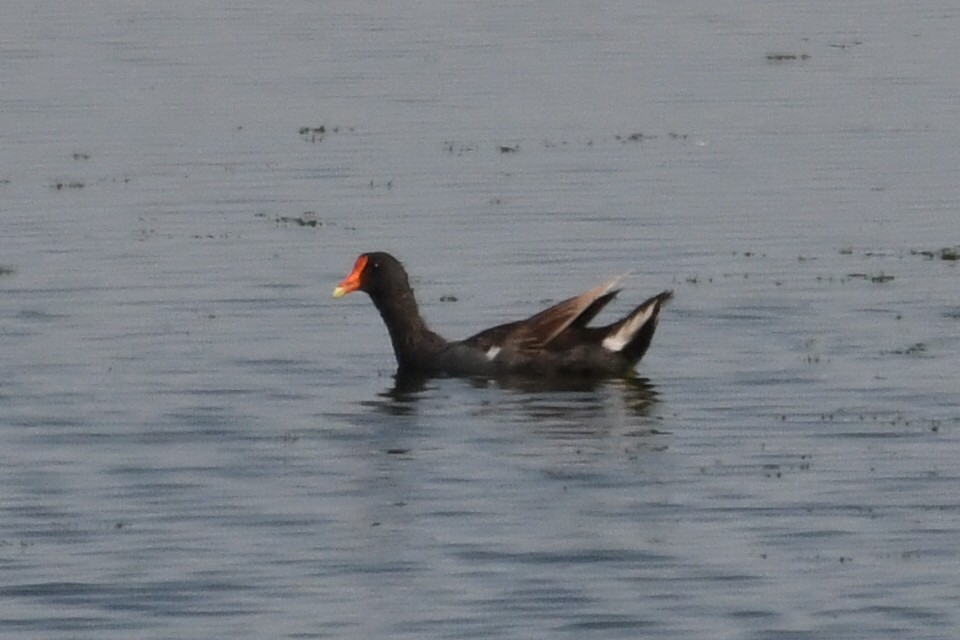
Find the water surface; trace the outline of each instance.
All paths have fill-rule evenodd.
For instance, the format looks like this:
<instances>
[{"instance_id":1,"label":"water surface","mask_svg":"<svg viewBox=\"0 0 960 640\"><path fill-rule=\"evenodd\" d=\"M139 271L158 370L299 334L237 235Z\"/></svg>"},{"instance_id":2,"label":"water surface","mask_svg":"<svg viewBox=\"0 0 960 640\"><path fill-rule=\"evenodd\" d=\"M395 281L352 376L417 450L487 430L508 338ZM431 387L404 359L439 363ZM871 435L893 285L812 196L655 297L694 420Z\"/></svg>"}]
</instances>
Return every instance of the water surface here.
<instances>
[{"instance_id":1,"label":"water surface","mask_svg":"<svg viewBox=\"0 0 960 640\"><path fill-rule=\"evenodd\" d=\"M8 9L0 32L0 328L0 629L10 638L248 637L775 638L955 638L958 624L960 310L956 263L939 250L959 245L958 73L952 60L959 15L950 3L678 4L622 2L606 6L443 3L334 5L293 1L277 7L212 1L115 8L42 3ZM666 287L677 292L636 379L563 390L446 379L397 386L387 334L368 299L329 297L359 252L388 249L407 263L426 317L439 332L455 338L522 316L629 269L617 312Z\"/></svg>"}]
</instances>

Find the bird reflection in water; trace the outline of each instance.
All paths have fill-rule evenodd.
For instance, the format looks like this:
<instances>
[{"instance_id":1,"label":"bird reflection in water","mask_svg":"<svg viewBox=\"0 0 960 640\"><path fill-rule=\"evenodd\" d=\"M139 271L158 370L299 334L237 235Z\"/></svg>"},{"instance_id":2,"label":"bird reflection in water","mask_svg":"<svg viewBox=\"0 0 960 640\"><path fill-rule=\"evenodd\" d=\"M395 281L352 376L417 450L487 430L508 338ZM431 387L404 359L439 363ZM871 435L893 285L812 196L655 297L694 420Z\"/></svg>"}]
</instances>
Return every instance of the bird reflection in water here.
<instances>
[{"instance_id":1,"label":"bird reflection in water","mask_svg":"<svg viewBox=\"0 0 960 640\"><path fill-rule=\"evenodd\" d=\"M363 403L374 411L387 416L410 416L420 413L437 414L438 401L442 403L441 412L447 412L452 416L469 416L475 419L487 417L496 422L510 421L527 422L554 433L558 429L568 434L596 435L628 422L636 424L636 418L644 418L643 423L649 425L652 411L658 403L658 390L648 378L636 376L603 380L565 377L551 378L510 377L493 379L473 378L462 379L442 378L397 372L391 387L379 393L376 399ZM657 432L649 426L641 432Z\"/></svg>"}]
</instances>

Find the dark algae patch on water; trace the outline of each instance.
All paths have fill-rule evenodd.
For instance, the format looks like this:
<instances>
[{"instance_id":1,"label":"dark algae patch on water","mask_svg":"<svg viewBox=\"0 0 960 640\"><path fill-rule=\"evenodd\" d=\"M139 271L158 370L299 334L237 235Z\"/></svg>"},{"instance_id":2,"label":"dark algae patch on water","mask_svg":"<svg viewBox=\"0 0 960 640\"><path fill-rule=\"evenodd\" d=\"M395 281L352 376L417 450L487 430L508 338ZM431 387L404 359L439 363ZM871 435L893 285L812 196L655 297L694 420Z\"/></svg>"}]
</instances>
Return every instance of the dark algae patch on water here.
<instances>
[{"instance_id":1,"label":"dark algae patch on water","mask_svg":"<svg viewBox=\"0 0 960 640\"><path fill-rule=\"evenodd\" d=\"M276 216L275 221L278 225L284 224L282 225L292 224L303 227L315 227L322 226L323 223L319 220L313 212L306 212L301 216Z\"/></svg>"},{"instance_id":2,"label":"dark algae patch on water","mask_svg":"<svg viewBox=\"0 0 960 640\"><path fill-rule=\"evenodd\" d=\"M767 61L772 62L785 62L803 60L808 60L811 55L804 53L798 54L794 53L778 52L766 54Z\"/></svg>"},{"instance_id":3,"label":"dark algae patch on water","mask_svg":"<svg viewBox=\"0 0 960 640\"><path fill-rule=\"evenodd\" d=\"M342 131L353 132L353 127L330 126L322 124L317 126L303 126L298 129L299 136L305 141L312 143L318 143L323 141L328 135L341 133Z\"/></svg>"},{"instance_id":4,"label":"dark algae patch on water","mask_svg":"<svg viewBox=\"0 0 960 640\"><path fill-rule=\"evenodd\" d=\"M911 254L923 256L929 259L938 259L953 262L960 260L960 246L955 246L953 247L947 247L936 250L911 250Z\"/></svg>"}]
</instances>

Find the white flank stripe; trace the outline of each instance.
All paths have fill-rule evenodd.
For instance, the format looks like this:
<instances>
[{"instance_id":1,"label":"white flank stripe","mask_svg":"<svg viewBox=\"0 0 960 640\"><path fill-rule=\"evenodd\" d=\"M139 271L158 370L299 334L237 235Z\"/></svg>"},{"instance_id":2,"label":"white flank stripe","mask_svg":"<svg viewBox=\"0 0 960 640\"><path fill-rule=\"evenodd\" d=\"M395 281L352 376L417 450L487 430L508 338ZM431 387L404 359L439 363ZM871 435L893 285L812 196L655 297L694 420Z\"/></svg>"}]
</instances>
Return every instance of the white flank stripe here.
<instances>
[{"instance_id":1,"label":"white flank stripe","mask_svg":"<svg viewBox=\"0 0 960 640\"><path fill-rule=\"evenodd\" d=\"M487 359L491 361L494 360L501 350L501 347L496 345L487 350L486 355Z\"/></svg>"},{"instance_id":2,"label":"white flank stripe","mask_svg":"<svg viewBox=\"0 0 960 640\"><path fill-rule=\"evenodd\" d=\"M655 303L648 306L643 312L638 314L629 320L617 330L613 332L602 341L601 346L609 351L615 352L619 352L628 345L638 331L650 318L656 306Z\"/></svg>"}]
</instances>

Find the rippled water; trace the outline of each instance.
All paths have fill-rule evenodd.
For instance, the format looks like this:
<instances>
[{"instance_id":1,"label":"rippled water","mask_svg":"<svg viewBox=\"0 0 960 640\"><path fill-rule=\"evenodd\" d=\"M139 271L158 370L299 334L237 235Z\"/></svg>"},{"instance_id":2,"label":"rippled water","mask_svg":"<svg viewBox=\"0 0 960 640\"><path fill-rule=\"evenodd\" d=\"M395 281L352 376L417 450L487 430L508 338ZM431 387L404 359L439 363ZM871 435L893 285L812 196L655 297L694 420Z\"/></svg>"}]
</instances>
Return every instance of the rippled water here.
<instances>
[{"instance_id":1,"label":"rippled water","mask_svg":"<svg viewBox=\"0 0 960 640\"><path fill-rule=\"evenodd\" d=\"M960 438L960 303L957 262L940 249L958 246L960 86L953 51L960 15L950 3L672 4L553 5L238 3L201 2L104 8L42 3L8 9L0 29L0 630L8 638L251 637L955 638L960 628ZM391 250L406 262L431 325L452 338L528 314L628 269L633 272L615 312L666 287L676 291L637 379L562 390L456 380L396 381L387 333L366 297L329 298L361 250Z\"/></svg>"}]
</instances>

